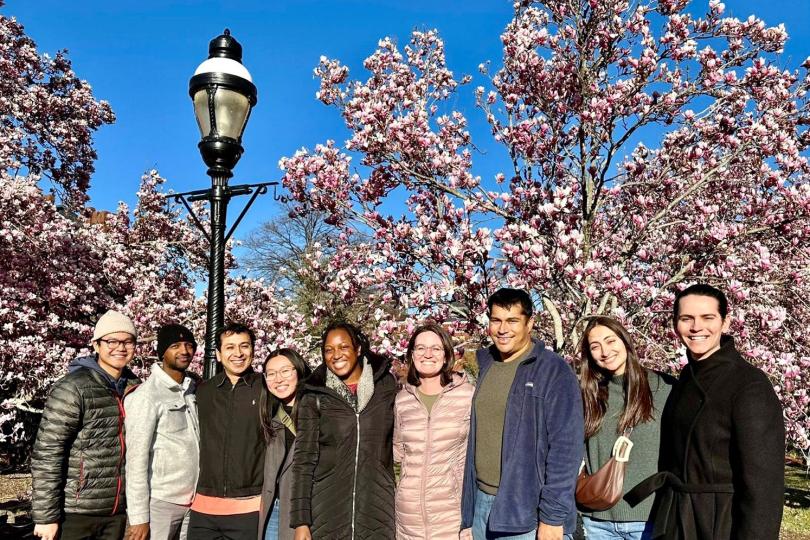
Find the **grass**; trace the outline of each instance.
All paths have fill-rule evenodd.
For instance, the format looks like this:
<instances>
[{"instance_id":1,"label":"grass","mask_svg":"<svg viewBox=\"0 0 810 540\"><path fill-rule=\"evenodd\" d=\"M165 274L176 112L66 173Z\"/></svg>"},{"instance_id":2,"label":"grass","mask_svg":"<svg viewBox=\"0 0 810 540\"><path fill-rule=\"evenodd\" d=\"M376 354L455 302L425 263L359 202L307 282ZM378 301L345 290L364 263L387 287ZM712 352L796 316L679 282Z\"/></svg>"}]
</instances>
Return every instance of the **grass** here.
<instances>
[{"instance_id":1,"label":"grass","mask_svg":"<svg viewBox=\"0 0 810 540\"><path fill-rule=\"evenodd\" d=\"M810 540L810 477L804 468L790 465L785 468L786 495L780 539L785 540Z\"/></svg>"}]
</instances>

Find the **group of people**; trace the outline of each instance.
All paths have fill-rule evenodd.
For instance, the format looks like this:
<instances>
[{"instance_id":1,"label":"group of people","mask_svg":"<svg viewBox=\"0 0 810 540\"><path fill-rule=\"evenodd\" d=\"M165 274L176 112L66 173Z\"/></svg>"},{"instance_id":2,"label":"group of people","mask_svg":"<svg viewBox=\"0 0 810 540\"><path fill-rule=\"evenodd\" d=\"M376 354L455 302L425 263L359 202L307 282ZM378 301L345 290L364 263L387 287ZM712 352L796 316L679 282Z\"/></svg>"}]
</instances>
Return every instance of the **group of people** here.
<instances>
[{"instance_id":1,"label":"group of people","mask_svg":"<svg viewBox=\"0 0 810 540\"><path fill-rule=\"evenodd\" d=\"M181 325L164 325L157 334L158 361L141 384L128 368L138 336L131 320L113 310L100 317L91 342L96 354L72 361L68 374L54 385L43 414L32 456L34 533L45 540L102 539L356 539L572 539L580 511L587 538L777 539L781 518L784 483L784 430L782 408L766 375L740 357L728 332L730 321L725 295L714 287L698 283L676 294L672 328L686 348L687 361L677 381L643 367L631 336L616 318L591 317L583 332L578 372L532 334L535 316L530 296L523 290L501 288L488 299L490 345L477 352L477 381L457 370L452 340L442 325L427 323L414 329L407 346L405 380L399 383L392 374L390 361L372 351L364 334L352 324L337 321L324 331L321 343L322 362L313 372L297 351L281 348L265 356L261 372L254 371L255 336L249 327L230 323L216 334L216 354L223 371L200 384L187 370L198 346L191 332ZM623 478L623 498L608 508L590 509L577 499L577 481L596 473L613 458L618 439L633 441Z\"/></svg>"}]
</instances>

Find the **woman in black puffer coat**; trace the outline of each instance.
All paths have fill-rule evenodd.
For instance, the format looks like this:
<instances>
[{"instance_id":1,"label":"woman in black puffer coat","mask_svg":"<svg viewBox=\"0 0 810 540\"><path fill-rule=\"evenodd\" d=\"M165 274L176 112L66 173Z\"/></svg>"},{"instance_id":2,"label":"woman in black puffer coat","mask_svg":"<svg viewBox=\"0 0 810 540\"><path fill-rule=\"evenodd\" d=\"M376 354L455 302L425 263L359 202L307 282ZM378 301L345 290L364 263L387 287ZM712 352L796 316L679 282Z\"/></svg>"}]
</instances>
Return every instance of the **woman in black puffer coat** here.
<instances>
[{"instance_id":1,"label":"woman in black puffer coat","mask_svg":"<svg viewBox=\"0 0 810 540\"><path fill-rule=\"evenodd\" d=\"M370 352L365 338L353 325L339 322L330 326L324 333L322 344L323 362L306 382L299 403L296 444L292 472L291 525L296 528L295 540L326 539L377 539L394 538L394 483L392 450L393 412L396 384L388 361Z\"/></svg>"}]
</instances>

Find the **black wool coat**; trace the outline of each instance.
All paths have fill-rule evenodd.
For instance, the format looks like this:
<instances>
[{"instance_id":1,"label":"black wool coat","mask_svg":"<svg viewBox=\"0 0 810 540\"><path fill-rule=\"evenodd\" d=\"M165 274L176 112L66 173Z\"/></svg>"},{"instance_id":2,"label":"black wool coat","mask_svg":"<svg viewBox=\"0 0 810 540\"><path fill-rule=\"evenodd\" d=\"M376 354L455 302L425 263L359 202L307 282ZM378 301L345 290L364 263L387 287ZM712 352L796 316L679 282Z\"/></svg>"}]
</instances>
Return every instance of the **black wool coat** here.
<instances>
[{"instance_id":1,"label":"black wool coat","mask_svg":"<svg viewBox=\"0 0 810 540\"><path fill-rule=\"evenodd\" d=\"M390 363L377 358L364 366L373 370L373 396L359 412L343 397L326 385L326 364L319 366L306 382L298 407L297 432L292 471L291 526L309 525L313 538L334 540L353 539L395 539L394 518L393 431L393 409L396 390L395 380L389 371Z\"/></svg>"},{"instance_id":2,"label":"black wool coat","mask_svg":"<svg viewBox=\"0 0 810 540\"><path fill-rule=\"evenodd\" d=\"M784 492L784 448L785 434L782 408L771 383L763 372L745 361L735 348L733 338L724 335L718 351L702 361L690 360L672 390L662 414L662 435L658 474L644 481L628 494L628 500L658 487L659 491L654 508L655 524L654 537L683 540L777 540L781 522Z\"/></svg>"}]
</instances>

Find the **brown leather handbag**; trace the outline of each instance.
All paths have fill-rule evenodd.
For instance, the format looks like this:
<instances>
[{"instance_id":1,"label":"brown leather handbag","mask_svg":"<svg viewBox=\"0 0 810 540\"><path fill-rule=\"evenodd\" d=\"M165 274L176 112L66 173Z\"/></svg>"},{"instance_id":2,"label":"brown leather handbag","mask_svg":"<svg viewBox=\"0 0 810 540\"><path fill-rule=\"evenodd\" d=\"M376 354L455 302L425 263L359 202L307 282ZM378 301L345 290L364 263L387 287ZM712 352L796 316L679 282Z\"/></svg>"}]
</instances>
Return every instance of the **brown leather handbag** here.
<instances>
[{"instance_id":1,"label":"brown leather handbag","mask_svg":"<svg viewBox=\"0 0 810 540\"><path fill-rule=\"evenodd\" d=\"M578 506L588 510L597 511L604 511L616 505L623 496L623 483L625 470L633 444L626 435L619 436L614 444L611 458L594 474L588 475L583 465L577 481L575 497Z\"/></svg>"}]
</instances>

